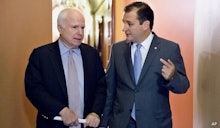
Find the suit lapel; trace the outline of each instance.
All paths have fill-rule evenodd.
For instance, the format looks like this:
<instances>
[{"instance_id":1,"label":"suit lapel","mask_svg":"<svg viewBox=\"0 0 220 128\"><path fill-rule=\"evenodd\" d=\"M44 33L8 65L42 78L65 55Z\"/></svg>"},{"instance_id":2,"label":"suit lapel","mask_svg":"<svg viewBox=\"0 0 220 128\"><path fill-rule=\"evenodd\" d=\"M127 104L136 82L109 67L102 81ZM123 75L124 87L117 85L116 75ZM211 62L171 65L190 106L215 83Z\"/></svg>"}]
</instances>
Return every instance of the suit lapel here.
<instances>
[{"instance_id":1,"label":"suit lapel","mask_svg":"<svg viewBox=\"0 0 220 128\"><path fill-rule=\"evenodd\" d=\"M157 42L157 37L155 34L151 44L150 48L144 63L141 74L139 80L139 82L143 79L150 66L151 63L155 56L158 52L160 50L158 46L159 44L158 40Z\"/></svg>"},{"instance_id":2,"label":"suit lapel","mask_svg":"<svg viewBox=\"0 0 220 128\"><path fill-rule=\"evenodd\" d=\"M88 91L89 91L87 86L89 81L88 78L91 78L89 73L90 67L89 69L90 65L88 64L91 64L87 61L89 60L89 55L91 54L86 54L87 52L87 50L83 43L78 47L80 48L83 64L84 78L84 98L85 102L87 102L87 98L89 98L88 95Z\"/></svg>"},{"instance_id":3,"label":"suit lapel","mask_svg":"<svg viewBox=\"0 0 220 128\"><path fill-rule=\"evenodd\" d=\"M53 69L55 70L57 78L61 86L62 90L67 98L67 94L66 83L65 76L63 68L63 66L62 62L59 48L58 41L57 41L50 46L52 47L49 47L50 53L50 60L52 63Z\"/></svg>"},{"instance_id":4,"label":"suit lapel","mask_svg":"<svg viewBox=\"0 0 220 128\"><path fill-rule=\"evenodd\" d=\"M136 87L134 86L136 83L135 84L134 71L131 58L131 47L132 43L130 42L131 43L127 43L127 46L124 53L125 58L128 70L133 84L133 85L130 87L134 89Z\"/></svg>"}]
</instances>

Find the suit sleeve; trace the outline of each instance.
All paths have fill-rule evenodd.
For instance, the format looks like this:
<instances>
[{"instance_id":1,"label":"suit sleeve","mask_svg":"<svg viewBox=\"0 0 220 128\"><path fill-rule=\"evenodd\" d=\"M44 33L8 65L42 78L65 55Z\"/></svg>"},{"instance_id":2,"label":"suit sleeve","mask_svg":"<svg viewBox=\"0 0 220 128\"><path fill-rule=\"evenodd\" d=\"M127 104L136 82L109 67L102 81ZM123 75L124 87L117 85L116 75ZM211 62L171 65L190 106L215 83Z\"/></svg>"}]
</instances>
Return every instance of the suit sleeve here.
<instances>
[{"instance_id":1,"label":"suit sleeve","mask_svg":"<svg viewBox=\"0 0 220 128\"><path fill-rule=\"evenodd\" d=\"M184 64L183 59L181 55L181 54L180 50L179 45L175 45L176 47L174 48L174 52L172 53L171 58L170 58L173 63L174 63L175 67L175 72L173 78L168 82L167 86L169 89L170 90L175 93L186 93L186 92L188 89L190 85L189 81L187 77Z\"/></svg>"},{"instance_id":2,"label":"suit sleeve","mask_svg":"<svg viewBox=\"0 0 220 128\"><path fill-rule=\"evenodd\" d=\"M109 119L110 119L113 107L113 103L115 98L114 98L116 90L115 83L115 75L114 54L114 46L113 44L112 49L110 59L107 70L106 76L106 80L108 84L107 85L107 93L106 102L103 115L103 118L102 118L100 126L102 126L107 127L108 125Z\"/></svg>"},{"instance_id":3,"label":"suit sleeve","mask_svg":"<svg viewBox=\"0 0 220 128\"><path fill-rule=\"evenodd\" d=\"M37 50L34 50L31 55L26 69L25 76L25 87L26 95L31 102L38 110L41 114L43 114L49 118L53 118L54 116L58 115L59 111L65 107L65 105L61 103L56 99L48 93L48 91L45 86L46 83L43 76L44 76L43 73L42 65L40 54Z\"/></svg>"},{"instance_id":4,"label":"suit sleeve","mask_svg":"<svg viewBox=\"0 0 220 128\"><path fill-rule=\"evenodd\" d=\"M97 83L95 95L95 98L93 106L92 111L96 113L101 117L101 116L103 113L104 106L106 98L106 81L105 74L102 64L102 62L98 54L96 54L96 63L95 63L97 71L96 69L97 75L96 77L97 81L96 81Z\"/></svg>"}]
</instances>

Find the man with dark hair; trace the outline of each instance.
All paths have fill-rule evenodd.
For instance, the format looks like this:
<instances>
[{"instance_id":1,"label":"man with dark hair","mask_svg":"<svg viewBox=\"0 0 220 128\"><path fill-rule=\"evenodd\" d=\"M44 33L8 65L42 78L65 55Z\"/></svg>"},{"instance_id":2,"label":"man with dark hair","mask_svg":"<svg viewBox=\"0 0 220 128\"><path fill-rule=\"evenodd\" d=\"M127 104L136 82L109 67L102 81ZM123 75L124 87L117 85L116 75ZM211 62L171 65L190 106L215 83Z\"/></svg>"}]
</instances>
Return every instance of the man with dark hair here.
<instances>
[{"instance_id":1,"label":"man with dark hair","mask_svg":"<svg viewBox=\"0 0 220 128\"><path fill-rule=\"evenodd\" d=\"M122 21L124 24L123 31L126 36L126 40L113 44L111 54L110 60L107 71L107 97L104 112L104 116L102 122L102 126L108 126L111 128L172 128L172 117L169 99L169 92L177 93L179 94L186 93L190 85L185 70L184 64L178 44L168 40L159 37L153 32L152 32L154 17L153 11L148 4L141 2L134 2L125 7Z\"/></svg>"}]
</instances>

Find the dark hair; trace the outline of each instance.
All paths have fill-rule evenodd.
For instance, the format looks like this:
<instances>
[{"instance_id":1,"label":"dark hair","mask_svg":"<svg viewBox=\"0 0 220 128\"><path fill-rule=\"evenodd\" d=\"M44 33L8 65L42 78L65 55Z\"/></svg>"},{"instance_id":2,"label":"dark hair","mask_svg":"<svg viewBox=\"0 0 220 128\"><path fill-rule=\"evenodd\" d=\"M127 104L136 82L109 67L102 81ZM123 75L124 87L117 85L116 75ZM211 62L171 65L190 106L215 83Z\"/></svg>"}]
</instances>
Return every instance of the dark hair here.
<instances>
[{"instance_id":1,"label":"dark hair","mask_svg":"<svg viewBox=\"0 0 220 128\"><path fill-rule=\"evenodd\" d=\"M124 12L127 13L134 10L135 9L137 9L137 19L139 20L140 24L143 24L144 21L149 20L150 22L150 28L152 31L154 20L154 15L153 11L149 5L143 2L134 2L128 5L124 8Z\"/></svg>"}]
</instances>

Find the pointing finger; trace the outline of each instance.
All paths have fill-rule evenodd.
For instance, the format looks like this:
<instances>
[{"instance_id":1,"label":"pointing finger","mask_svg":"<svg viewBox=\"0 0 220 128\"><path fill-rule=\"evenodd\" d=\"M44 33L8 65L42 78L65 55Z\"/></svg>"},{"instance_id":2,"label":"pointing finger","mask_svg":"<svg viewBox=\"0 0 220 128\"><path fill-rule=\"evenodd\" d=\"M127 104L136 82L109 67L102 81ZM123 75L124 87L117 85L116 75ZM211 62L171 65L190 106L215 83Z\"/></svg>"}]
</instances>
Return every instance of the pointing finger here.
<instances>
[{"instance_id":1,"label":"pointing finger","mask_svg":"<svg viewBox=\"0 0 220 128\"><path fill-rule=\"evenodd\" d=\"M161 58L160 61L167 67L173 66L174 65L170 59L167 60L167 61Z\"/></svg>"},{"instance_id":2,"label":"pointing finger","mask_svg":"<svg viewBox=\"0 0 220 128\"><path fill-rule=\"evenodd\" d=\"M170 65L174 65L172 61L169 59L168 58L168 62Z\"/></svg>"},{"instance_id":3,"label":"pointing finger","mask_svg":"<svg viewBox=\"0 0 220 128\"><path fill-rule=\"evenodd\" d=\"M160 63L161 61L164 65L168 66L166 65L169 65L167 61L161 58L160 59Z\"/></svg>"}]
</instances>

